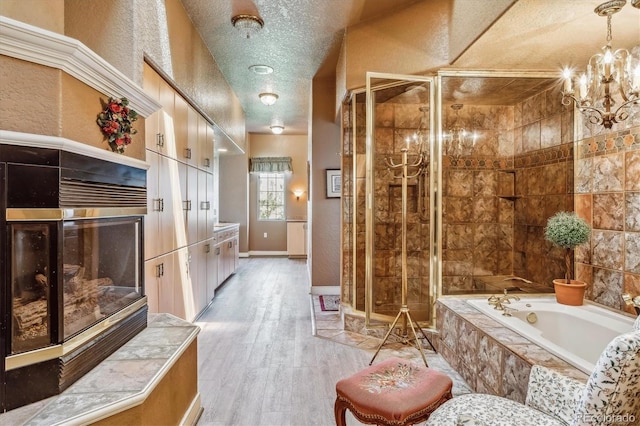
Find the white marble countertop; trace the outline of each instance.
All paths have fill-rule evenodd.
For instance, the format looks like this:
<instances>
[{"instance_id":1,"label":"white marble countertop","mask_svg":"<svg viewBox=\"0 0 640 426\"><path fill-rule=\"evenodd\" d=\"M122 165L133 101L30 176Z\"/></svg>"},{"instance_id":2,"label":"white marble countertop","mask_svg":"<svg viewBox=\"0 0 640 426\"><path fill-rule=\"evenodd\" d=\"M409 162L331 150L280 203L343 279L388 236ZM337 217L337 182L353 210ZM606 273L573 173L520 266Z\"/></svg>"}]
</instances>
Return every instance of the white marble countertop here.
<instances>
[{"instance_id":1,"label":"white marble countertop","mask_svg":"<svg viewBox=\"0 0 640 426\"><path fill-rule=\"evenodd\" d=\"M176 361L194 340L200 331L198 326L169 314L149 314L148 326L101 363L59 395L52 398L50 402L25 423L28 425L80 425L89 424L141 404L150 394Z\"/></svg>"}]
</instances>

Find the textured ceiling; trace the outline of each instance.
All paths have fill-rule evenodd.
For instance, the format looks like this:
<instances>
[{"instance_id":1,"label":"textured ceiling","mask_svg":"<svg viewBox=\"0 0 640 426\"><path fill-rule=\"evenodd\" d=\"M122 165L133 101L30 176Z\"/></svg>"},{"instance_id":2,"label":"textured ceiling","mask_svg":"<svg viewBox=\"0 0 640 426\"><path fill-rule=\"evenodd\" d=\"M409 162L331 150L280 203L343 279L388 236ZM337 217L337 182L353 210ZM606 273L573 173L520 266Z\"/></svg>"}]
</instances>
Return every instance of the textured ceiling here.
<instances>
[{"instance_id":1,"label":"textured ceiling","mask_svg":"<svg viewBox=\"0 0 640 426\"><path fill-rule=\"evenodd\" d=\"M285 134L306 134L308 130L309 103L311 90L311 81L326 60L331 64L327 68L335 71L335 61L342 41L344 28L413 3L419 0L277 0L182 0L184 7L210 50L223 74L238 97L246 113L246 127L248 132L267 133L271 124L277 122L285 126ZM242 38L231 22L231 18L238 14L255 14L264 20L264 28L250 39ZM279 95L279 99L274 106L264 106L257 97L260 92L273 92ZM269 75L255 75L248 67L255 64L270 65L275 71Z\"/></svg>"},{"instance_id":2,"label":"textured ceiling","mask_svg":"<svg viewBox=\"0 0 640 426\"><path fill-rule=\"evenodd\" d=\"M276 122L285 126L285 134L307 134L312 78L319 73L329 73L333 71L345 28L387 14L391 14L415 3L427 2L431 0L181 0L186 10L208 47L229 84L238 97L246 113L246 130L253 133L268 133L270 124ZM566 63L583 69L589 57L605 44L606 20L592 12L600 0L518 0L502 17L457 58L453 58L452 67L474 69L523 69L557 71ZM548 80L544 82L515 79L497 80L477 78L470 80L449 77L443 83L443 100L465 103L473 102L473 98L483 97L483 103L506 103L541 84L553 84ZM629 47L640 44L640 10L628 4L613 18L613 47ZM259 15L264 21L264 29L250 39L242 38L231 24L231 17L242 13ZM276 92L280 98L274 106L264 106L257 97L260 92ZM256 63L274 67L273 75L256 75L248 69ZM449 0L453 2L474 2L491 0ZM372 54L382 54L373 47Z\"/></svg>"}]
</instances>

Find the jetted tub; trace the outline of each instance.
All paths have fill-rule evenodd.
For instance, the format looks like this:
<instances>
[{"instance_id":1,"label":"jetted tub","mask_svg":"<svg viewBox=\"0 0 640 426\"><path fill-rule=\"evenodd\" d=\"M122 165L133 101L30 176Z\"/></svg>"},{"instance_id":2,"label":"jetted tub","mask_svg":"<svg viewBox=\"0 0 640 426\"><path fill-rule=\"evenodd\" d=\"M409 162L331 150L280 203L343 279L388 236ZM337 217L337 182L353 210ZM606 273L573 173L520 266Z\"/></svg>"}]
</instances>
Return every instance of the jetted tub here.
<instances>
[{"instance_id":1,"label":"jetted tub","mask_svg":"<svg viewBox=\"0 0 640 426\"><path fill-rule=\"evenodd\" d=\"M634 319L588 302L581 306L571 306L558 304L554 297L521 297L520 301L511 300L511 304L502 305L518 310L511 312L511 317L502 315L503 311L494 309L488 302L487 298L468 299L467 302L482 312L584 372L590 374L593 370L596 362L607 344L616 336L632 330ZM526 318L531 313L535 313L536 321L531 324Z\"/></svg>"}]
</instances>

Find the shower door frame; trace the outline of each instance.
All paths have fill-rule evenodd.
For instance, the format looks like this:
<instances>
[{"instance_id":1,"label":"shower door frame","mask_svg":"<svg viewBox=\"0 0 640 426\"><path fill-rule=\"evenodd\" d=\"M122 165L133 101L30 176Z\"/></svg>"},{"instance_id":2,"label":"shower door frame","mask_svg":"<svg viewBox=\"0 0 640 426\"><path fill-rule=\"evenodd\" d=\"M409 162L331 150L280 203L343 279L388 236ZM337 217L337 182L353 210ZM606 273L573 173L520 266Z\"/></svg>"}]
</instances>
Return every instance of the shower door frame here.
<instances>
[{"instance_id":1,"label":"shower door frame","mask_svg":"<svg viewBox=\"0 0 640 426\"><path fill-rule=\"evenodd\" d=\"M437 125L435 121L435 94L438 90L436 86L437 76L419 76L387 73L367 72L365 89L366 101L365 171L366 169L365 211L365 326L369 327L373 325L371 320L387 322L394 321L392 316L377 313L373 312L373 289L374 281L373 277L374 233L374 192L373 169L374 109L372 91L413 82L429 84L429 231L429 249L430 253L429 282L429 291L430 319L424 326L429 327L435 327L435 302L440 293L438 260L439 256L436 252L440 246L436 242L440 237L436 232L436 198L439 192L434 189L436 172L439 168L438 142L434 132ZM372 84L372 79L390 80L386 83L376 85ZM353 270L357 270L356 253L354 249ZM356 295L356 284L354 271L354 302ZM356 173L355 152L354 148L354 179ZM356 216L356 205L354 196L354 219ZM356 128L355 114L353 128ZM356 136L354 131L354 146Z\"/></svg>"}]
</instances>

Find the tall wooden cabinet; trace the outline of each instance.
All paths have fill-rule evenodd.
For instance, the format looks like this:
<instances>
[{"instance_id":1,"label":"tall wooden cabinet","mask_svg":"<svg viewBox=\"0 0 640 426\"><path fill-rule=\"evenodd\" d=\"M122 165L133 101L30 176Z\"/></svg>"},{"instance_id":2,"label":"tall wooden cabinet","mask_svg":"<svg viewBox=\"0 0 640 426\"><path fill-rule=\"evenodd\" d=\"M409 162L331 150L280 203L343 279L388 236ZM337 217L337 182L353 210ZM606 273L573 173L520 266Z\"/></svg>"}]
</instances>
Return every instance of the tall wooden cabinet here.
<instances>
[{"instance_id":1,"label":"tall wooden cabinet","mask_svg":"<svg viewBox=\"0 0 640 426\"><path fill-rule=\"evenodd\" d=\"M213 297L219 278L214 226L217 221L214 210L216 190L214 186L214 133L212 125L160 76L150 66L144 64L144 90L162 104L162 108L145 120L145 136L146 158L150 166L147 177L148 195L148 212L145 218L145 286L150 312L168 312L191 322L208 305Z\"/></svg>"}]
</instances>

